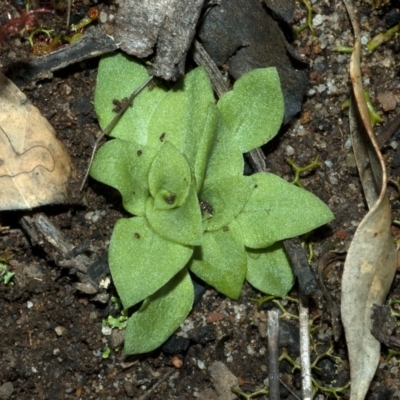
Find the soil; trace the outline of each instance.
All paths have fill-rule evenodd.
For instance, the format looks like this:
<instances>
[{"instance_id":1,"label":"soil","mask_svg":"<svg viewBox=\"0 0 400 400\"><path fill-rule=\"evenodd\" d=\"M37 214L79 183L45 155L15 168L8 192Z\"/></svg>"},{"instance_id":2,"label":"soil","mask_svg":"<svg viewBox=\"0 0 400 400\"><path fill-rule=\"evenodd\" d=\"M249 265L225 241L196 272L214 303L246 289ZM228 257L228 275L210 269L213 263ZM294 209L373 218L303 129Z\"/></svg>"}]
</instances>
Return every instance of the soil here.
<instances>
[{"instance_id":1,"label":"soil","mask_svg":"<svg viewBox=\"0 0 400 400\"><path fill-rule=\"evenodd\" d=\"M14 273L13 286L0 284L1 343L0 352L0 399L175 399L216 398L213 389L216 379L210 368L215 361L222 361L238 379L241 390L251 393L267 385L267 349L266 332L267 310L279 306L293 314L297 314L296 287L290 294L290 299L266 302L259 309L253 299L263 296L246 284L238 302L228 299L206 287L190 315L168 345L148 355L127 359L123 356L119 331L107 332L101 322L110 315L118 316L119 312L111 301L112 285L103 291L103 297L93 301L94 295L77 290L79 278L75 269L60 267L60 254L34 241L20 225L20 218L42 212L60 229L70 243L83 249L92 262L106 259L108 244L116 220L125 214L116 192L90 179L82 192L78 189L86 170L94 142L100 133L92 103L99 58L72 65L55 73L52 79L39 80L23 87L24 93L50 122L71 156L77 176L69 191L71 200L66 204L50 206L23 212L1 212L0 255L9 252L8 268ZM315 35L308 28L299 34L294 46L311 63L309 89L301 112L265 149L269 170L288 180L293 179L293 173L286 160L288 156L299 165L306 165L319 156L321 167L302 176L302 185L327 203L335 215L335 221L315 232L313 268L329 250L345 250L367 209L350 145L347 111L341 106L349 97L348 54L331 51L336 45L352 45L352 33L343 3L321 0L313 3ZM363 63L364 82L376 108L386 121L376 127L377 136L383 131L385 122L392 120L400 111L400 94L399 45L395 39L382 45L373 53L366 56ZM334 342L331 319L312 301L309 314L314 318L312 334L312 357L323 356L313 370L313 376L322 387L345 387L350 378L344 337ZM397 355L383 346L378 370L368 395L370 399L400 398L400 375ZM0 68L6 75L34 57L27 39L11 36L0 50ZM384 29L388 9L372 11L368 3L360 3L359 10L364 44L376 33ZM299 357L298 323L295 317L281 318L280 335L280 353L286 351L294 361ZM399 130L382 147L390 178L396 180L400 170ZM338 261L324 274L325 282L338 308L340 296L340 278L344 263ZM300 370L284 359L280 364L281 379L301 398ZM65 11L38 17L46 26L60 31L65 24ZM74 1L73 21L79 21L93 4L89 1ZM109 31L116 6L112 0L99 5L109 20L101 25ZM12 6L3 1L0 5L0 23L6 24L6 12L16 12ZM306 12L301 4L296 5L297 26L305 21ZM400 200L392 200L393 220L399 219ZM316 399L333 397L332 391L318 390ZM396 276L389 298L395 298L400 275ZM280 398L295 399L282 385ZM348 389L336 392L337 398L348 399ZM233 398L229 392L217 398ZM394 224L393 235L400 235ZM391 198L399 193L391 189ZM111 349L108 357L103 351Z\"/></svg>"}]
</instances>

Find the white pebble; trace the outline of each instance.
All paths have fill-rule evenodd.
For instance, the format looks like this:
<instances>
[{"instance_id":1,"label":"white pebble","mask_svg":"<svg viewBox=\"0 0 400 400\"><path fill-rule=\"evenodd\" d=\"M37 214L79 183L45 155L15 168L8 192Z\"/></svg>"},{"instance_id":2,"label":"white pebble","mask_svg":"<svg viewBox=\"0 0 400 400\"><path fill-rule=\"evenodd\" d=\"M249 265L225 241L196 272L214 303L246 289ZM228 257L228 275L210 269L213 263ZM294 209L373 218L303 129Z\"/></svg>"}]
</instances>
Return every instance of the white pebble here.
<instances>
[{"instance_id":1,"label":"white pebble","mask_svg":"<svg viewBox=\"0 0 400 400\"><path fill-rule=\"evenodd\" d=\"M398 147L398 142L394 140L390 142L390 145L395 151Z\"/></svg>"},{"instance_id":2,"label":"white pebble","mask_svg":"<svg viewBox=\"0 0 400 400\"><path fill-rule=\"evenodd\" d=\"M322 24L324 20L324 18L321 14L317 14L313 19L312 22L314 26L318 26Z\"/></svg>"},{"instance_id":3,"label":"white pebble","mask_svg":"<svg viewBox=\"0 0 400 400\"><path fill-rule=\"evenodd\" d=\"M332 185L336 185L338 184L338 180L335 173L330 173L332 174L329 174L328 178L330 182Z\"/></svg>"},{"instance_id":4,"label":"white pebble","mask_svg":"<svg viewBox=\"0 0 400 400\"><path fill-rule=\"evenodd\" d=\"M103 23L107 22L108 17L107 14L107 12L106 14L103 10L101 13L100 11L99 19L101 23Z\"/></svg>"},{"instance_id":5,"label":"white pebble","mask_svg":"<svg viewBox=\"0 0 400 400\"><path fill-rule=\"evenodd\" d=\"M287 145L285 149L285 151L287 156L292 156L294 153L294 148L292 146L288 145Z\"/></svg>"},{"instance_id":6,"label":"white pebble","mask_svg":"<svg viewBox=\"0 0 400 400\"><path fill-rule=\"evenodd\" d=\"M29 309L33 307L33 303L31 301L27 301L27 308Z\"/></svg>"},{"instance_id":7,"label":"white pebble","mask_svg":"<svg viewBox=\"0 0 400 400\"><path fill-rule=\"evenodd\" d=\"M334 165L333 164L332 161L328 160L324 160L326 161L324 162L327 167L330 168Z\"/></svg>"},{"instance_id":8,"label":"white pebble","mask_svg":"<svg viewBox=\"0 0 400 400\"><path fill-rule=\"evenodd\" d=\"M344 145L344 146L346 150L350 150L352 146L352 141L351 136L349 136Z\"/></svg>"},{"instance_id":9,"label":"white pebble","mask_svg":"<svg viewBox=\"0 0 400 400\"><path fill-rule=\"evenodd\" d=\"M102 334L106 336L112 335L111 334L112 332L112 328L107 326L103 326L102 329Z\"/></svg>"}]
</instances>

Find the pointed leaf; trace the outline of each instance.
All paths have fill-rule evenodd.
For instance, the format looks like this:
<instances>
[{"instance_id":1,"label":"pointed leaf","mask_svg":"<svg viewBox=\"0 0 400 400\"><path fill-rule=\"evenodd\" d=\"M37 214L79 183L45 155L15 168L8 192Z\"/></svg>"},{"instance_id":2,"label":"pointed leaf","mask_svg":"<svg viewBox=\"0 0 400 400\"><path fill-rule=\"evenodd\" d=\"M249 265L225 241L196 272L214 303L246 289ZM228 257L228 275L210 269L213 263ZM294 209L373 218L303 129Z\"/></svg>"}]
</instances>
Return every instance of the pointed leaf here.
<instances>
[{"instance_id":1,"label":"pointed leaf","mask_svg":"<svg viewBox=\"0 0 400 400\"><path fill-rule=\"evenodd\" d=\"M244 75L236 81L232 90L221 97L218 103L218 107L221 113L223 119L228 128L237 139L242 153L247 152L266 143L270 140L277 134L282 123L284 112L284 102L278 74L275 68L265 68L261 69L256 69Z\"/></svg>"},{"instance_id":2,"label":"pointed leaf","mask_svg":"<svg viewBox=\"0 0 400 400\"><path fill-rule=\"evenodd\" d=\"M116 287L124 308L128 308L136 304L155 292L184 267L190 258L193 250L192 248L168 241L155 234L149 226L144 218L139 217L118 220L114 228L109 249L109 263L113 281Z\"/></svg>"},{"instance_id":3,"label":"pointed leaf","mask_svg":"<svg viewBox=\"0 0 400 400\"><path fill-rule=\"evenodd\" d=\"M200 245L202 238L202 222L200 209L194 185L192 185L189 192L188 196L182 206L175 208L166 210L155 208L155 201L151 196L148 200L146 206L146 216L150 225L157 234L166 239L185 245Z\"/></svg>"},{"instance_id":4,"label":"pointed leaf","mask_svg":"<svg viewBox=\"0 0 400 400\"><path fill-rule=\"evenodd\" d=\"M185 319L189 313L192 307L194 299L194 293L193 284L189 274L185 268L159 290L147 299L144 302L140 309L129 318L126 331L125 338L124 351L126 355L137 354L149 352L155 349L161 345L169 338Z\"/></svg>"},{"instance_id":5,"label":"pointed leaf","mask_svg":"<svg viewBox=\"0 0 400 400\"><path fill-rule=\"evenodd\" d=\"M203 226L207 231L217 230L230 223L234 217L236 217L243 208L250 197L255 185L254 180L249 176L233 176L212 180L206 180L203 188L200 194L200 201L205 202L212 207L212 215L207 210L203 211Z\"/></svg>"},{"instance_id":6,"label":"pointed leaf","mask_svg":"<svg viewBox=\"0 0 400 400\"><path fill-rule=\"evenodd\" d=\"M255 250L247 249L247 273L246 278L249 283L263 293L273 295L280 297L286 296L289 291L292 287L294 283L294 279L290 262L284 250L282 243L280 242L264 249ZM253 257L254 253L258 255L258 257Z\"/></svg>"},{"instance_id":7,"label":"pointed leaf","mask_svg":"<svg viewBox=\"0 0 400 400\"><path fill-rule=\"evenodd\" d=\"M187 198L191 184L191 174L189 166L184 156L167 140L161 147L150 168L148 179L150 192L154 199L154 208L166 210L181 206Z\"/></svg>"},{"instance_id":8,"label":"pointed leaf","mask_svg":"<svg viewBox=\"0 0 400 400\"><path fill-rule=\"evenodd\" d=\"M252 175L257 185L241 213L236 218L242 228L245 245L250 248L264 248L280 240L300 235L310 231L328 222L333 219L333 214L323 202L311 193L288 182L272 174L262 172Z\"/></svg>"},{"instance_id":9,"label":"pointed leaf","mask_svg":"<svg viewBox=\"0 0 400 400\"><path fill-rule=\"evenodd\" d=\"M202 247L196 247L191 261L189 265L190 270L203 280L215 288L220 292L234 299L238 299L240 295L246 274L246 265L247 261L242 241L237 231L241 229L233 220L232 223L219 230L204 233Z\"/></svg>"},{"instance_id":10,"label":"pointed leaf","mask_svg":"<svg viewBox=\"0 0 400 400\"><path fill-rule=\"evenodd\" d=\"M150 194L147 179L151 164L156 156L156 150L136 143L118 139L114 139L103 145L96 154L90 171L90 175L99 181L117 189L122 194L123 205L126 210L135 215L143 216L145 212L145 203Z\"/></svg>"}]
</instances>

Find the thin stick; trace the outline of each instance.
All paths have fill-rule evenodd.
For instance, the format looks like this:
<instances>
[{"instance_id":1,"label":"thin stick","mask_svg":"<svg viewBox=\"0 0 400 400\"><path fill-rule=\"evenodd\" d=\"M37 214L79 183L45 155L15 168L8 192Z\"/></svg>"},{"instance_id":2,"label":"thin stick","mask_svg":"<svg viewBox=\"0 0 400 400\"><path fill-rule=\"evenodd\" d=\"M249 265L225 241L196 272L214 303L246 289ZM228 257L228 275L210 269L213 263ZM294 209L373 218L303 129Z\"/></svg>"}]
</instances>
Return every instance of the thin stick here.
<instances>
[{"instance_id":1,"label":"thin stick","mask_svg":"<svg viewBox=\"0 0 400 400\"><path fill-rule=\"evenodd\" d=\"M279 380L282 386L283 385L295 398L295 399L300 400L301 400L293 390L281 379L279 379Z\"/></svg>"},{"instance_id":2,"label":"thin stick","mask_svg":"<svg viewBox=\"0 0 400 400\"><path fill-rule=\"evenodd\" d=\"M269 310L268 313L268 369L269 391L269 400L280 400L279 379L279 363L278 344L279 322L279 318L277 310Z\"/></svg>"},{"instance_id":3,"label":"thin stick","mask_svg":"<svg viewBox=\"0 0 400 400\"><path fill-rule=\"evenodd\" d=\"M137 400L146 400L154 391L157 388L168 378L176 371L174 370L170 370L172 371L169 371L156 383L143 395Z\"/></svg>"},{"instance_id":4,"label":"thin stick","mask_svg":"<svg viewBox=\"0 0 400 400\"><path fill-rule=\"evenodd\" d=\"M68 0L68 4L67 17L66 29L68 29L70 24L70 20L72 5L72 1L74 0Z\"/></svg>"},{"instance_id":5,"label":"thin stick","mask_svg":"<svg viewBox=\"0 0 400 400\"><path fill-rule=\"evenodd\" d=\"M96 152L99 144L103 137L109 133L114 127L120 118L131 104L135 97L153 80L153 76L151 76L138 88L132 93L128 99L123 105L121 109L114 117L107 127L103 130L101 134L96 140L94 144L90 160L84 177L79 191L82 191L89 174L90 169Z\"/></svg>"},{"instance_id":6,"label":"thin stick","mask_svg":"<svg viewBox=\"0 0 400 400\"><path fill-rule=\"evenodd\" d=\"M309 332L309 317L308 300L300 290L299 313L300 335L300 360L301 364L302 386L302 396L303 400L312 400L312 384L311 375L310 356L310 352L309 345L310 347Z\"/></svg>"}]
</instances>

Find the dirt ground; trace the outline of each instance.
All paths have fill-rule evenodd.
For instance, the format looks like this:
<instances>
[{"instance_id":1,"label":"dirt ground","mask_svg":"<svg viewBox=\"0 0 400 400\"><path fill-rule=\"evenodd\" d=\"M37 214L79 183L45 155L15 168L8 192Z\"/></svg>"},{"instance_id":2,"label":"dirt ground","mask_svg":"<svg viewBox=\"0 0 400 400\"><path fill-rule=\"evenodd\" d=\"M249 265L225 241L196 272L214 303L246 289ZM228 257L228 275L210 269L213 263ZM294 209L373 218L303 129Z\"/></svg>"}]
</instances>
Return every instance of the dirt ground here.
<instances>
[{"instance_id":1,"label":"dirt ground","mask_svg":"<svg viewBox=\"0 0 400 400\"><path fill-rule=\"evenodd\" d=\"M100 132L92 104L99 58L94 58L55 72L53 78L36 81L24 86L24 93L49 121L68 150L78 175L71 187L69 204L42 207L29 211L0 213L0 236L0 256L7 249L11 257L7 266L14 273L13 286L0 284L0 399L176 399L213 398L207 394L215 382L209 368L216 361L222 361L238 379L241 390L251 393L267 385L266 311L278 305L270 300L259 308L251 299L263 297L247 284L238 302L225 298L210 288L199 287L199 298L192 312L168 345L146 356L124 359L121 348L120 331L114 330L110 336L102 327L102 320L119 312L108 298L113 292L112 286L105 290L101 299L93 300L94 295L77 290L78 277L76 269L61 267L59 254L31 238L21 226L21 217L44 213L74 246L80 246L93 263L106 259L108 244L116 220L125 214L117 193L90 179L81 193L79 189L96 138ZM313 3L315 36L307 29L300 33L294 45L311 63L309 87L302 111L265 149L269 170L290 181L294 176L286 160L288 156L300 165L306 165L318 156L323 164L318 170L302 177L303 185L326 202L335 214L335 220L315 233L313 237L315 255L312 264L316 268L319 259L330 250L345 250L367 209L350 145L347 110L342 110L342 103L349 98L350 86L348 75L349 55L332 51L336 45L352 45L352 34L344 5L339 1L317 0ZM333 392L327 389L345 387L349 380L349 370L344 337L334 342L330 317L311 302L310 314L315 319L312 326L312 357L321 356L312 374L322 388L316 394L316 399L348 398L348 390ZM385 121L376 128L378 136L385 124L399 113L400 88L399 43L395 38L364 58L364 82L376 108ZM383 346L379 367L369 393L369 399L400 399L399 355ZM0 69L8 75L33 57L29 43L24 38L12 37L0 50ZM364 45L376 32L384 29L388 9L372 11L367 3L359 2ZM296 360L299 354L299 335L296 317L281 319L280 350ZM399 129L383 146L390 179L397 180L400 172ZM286 360L280 362L281 379L301 398L301 372ZM325 282L338 307L340 295L340 280L343 264L336 261L324 275ZM47 26L60 30L65 24L66 12L60 11L55 14L40 16ZM93 3L89 0L74 2L73 21L81 19ZM107 16L106 29L117 7L112 0L99 5ZM8 13L16 10L4 0L0 5L0 24L6 23ZM297 314L296 300L280 301L286 311ZM306 11L299 2L296 13L299 25L305 21ZM399 219L400 202L396 198L392 201L393 219ZM394 298L400 277L397 273L389 298ZM282 385L280 398L295 399ZM393 224L394 237L400 235L398 228ZM394 198L397 194L393 185L389 194ZM295 300L297 295L295 287L290 295ZM183 361L183 366L177 369L177 359ZM112 349L106 358L104 350L108 348Z\"/></svg>"}]
</instances>

